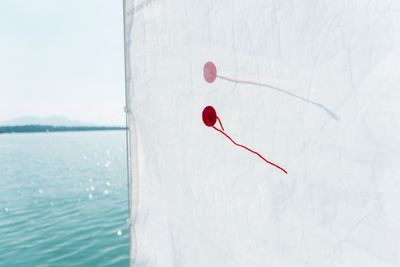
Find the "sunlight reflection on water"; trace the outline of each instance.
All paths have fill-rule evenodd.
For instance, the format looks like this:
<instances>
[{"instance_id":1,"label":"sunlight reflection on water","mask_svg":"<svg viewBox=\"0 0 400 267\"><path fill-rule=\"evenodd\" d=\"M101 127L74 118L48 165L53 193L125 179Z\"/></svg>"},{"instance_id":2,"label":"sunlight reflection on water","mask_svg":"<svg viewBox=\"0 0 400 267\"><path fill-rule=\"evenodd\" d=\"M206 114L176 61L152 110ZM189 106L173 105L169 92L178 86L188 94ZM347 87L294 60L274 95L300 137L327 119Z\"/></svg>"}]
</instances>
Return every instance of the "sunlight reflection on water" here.
<instances>
[{"instance_id":1,"label":"sunlight reflection on water","mask_svg":"<svg viewBox=\"0 0 400 267\"><path fill-rule=\"evenodd\" d=\"M121 131L109 132L49 133L0 135L0 266L128 266L128 250L127 199L125 153L125 133Z\"/></svg>"}]
</instances>

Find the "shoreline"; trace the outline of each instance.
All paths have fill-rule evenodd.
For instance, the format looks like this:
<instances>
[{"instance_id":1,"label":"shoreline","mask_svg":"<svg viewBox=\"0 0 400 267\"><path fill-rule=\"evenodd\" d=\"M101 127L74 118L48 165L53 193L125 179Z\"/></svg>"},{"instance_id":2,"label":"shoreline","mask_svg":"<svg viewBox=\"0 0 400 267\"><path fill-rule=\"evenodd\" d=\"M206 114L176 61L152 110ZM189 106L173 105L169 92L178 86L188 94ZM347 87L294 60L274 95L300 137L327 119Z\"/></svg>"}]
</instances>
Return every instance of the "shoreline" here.
<instances>
[{"instance_id":1,"label":"shoreline","mask_svg":"<svg viewBox=\"0 0 400 267\"><path fill-rule=\"evenodd\" d=\"M4 134L25 133L35 133L58 132L71 132L92 131L107 131L126 130L126 127L110 126L63 126L41 125L22 125L20 126L0 126L0 134Z\"/></svg>"}]
</instances>

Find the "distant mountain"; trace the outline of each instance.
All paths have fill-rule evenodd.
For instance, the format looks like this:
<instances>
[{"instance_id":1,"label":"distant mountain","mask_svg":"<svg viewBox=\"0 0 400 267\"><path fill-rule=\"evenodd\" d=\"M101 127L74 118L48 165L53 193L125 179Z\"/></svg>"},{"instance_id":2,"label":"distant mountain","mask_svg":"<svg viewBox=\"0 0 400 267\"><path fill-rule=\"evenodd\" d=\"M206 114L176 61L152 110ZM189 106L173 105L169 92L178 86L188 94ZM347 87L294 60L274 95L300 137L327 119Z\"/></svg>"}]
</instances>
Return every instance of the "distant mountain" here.
<instances>
[{"instance_id":1,"label":"distant mountain","mask_svg":"<svg viewBox=\"0 0 400 267\"><path fill-rule=\"evenodd\" d=\"M26 117L21 117L11 120L0 122L0 125L14 126L29 125L42 125L63 126L93 126L93 124L77 121L71 120L62 116L54 116L43 118L36 117L32 116L24 116Z\"/></svg>"},{"instance_id":2,"label":"distant mountain","mask_svg":"<svg viewBox=\"0 0 400 267\"><path fill-rule=\"evenodd\" d=\"M49 126L43 125L27 125L23 126L0 126L0 134L15 133L28 133L51 132L61 132L94 131L100 131L121 130L126 130L126 127L118 127L96 126L55 126L47 125Z\"/></svg>"}]
</instances>

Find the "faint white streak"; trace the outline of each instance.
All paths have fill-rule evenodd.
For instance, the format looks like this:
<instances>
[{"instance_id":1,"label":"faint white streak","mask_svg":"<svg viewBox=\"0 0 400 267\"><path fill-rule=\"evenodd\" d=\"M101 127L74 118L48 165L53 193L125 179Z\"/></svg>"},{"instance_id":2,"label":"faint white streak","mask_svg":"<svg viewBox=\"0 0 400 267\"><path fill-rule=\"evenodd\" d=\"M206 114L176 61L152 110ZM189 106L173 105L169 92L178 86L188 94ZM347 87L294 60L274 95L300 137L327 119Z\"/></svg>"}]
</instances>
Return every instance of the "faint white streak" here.
<instances>
[{"instance_id":1,"label":"faint white streak","mask_svg":"<svg viewBox=\"0 0 400 267\"><path fill-rule=\"evenodd\" d=\"M239 84L246 84L258 86L266 87L285 94L301 100L311 104L323 110L331 117L337 121L340 121L340 118L332 111L322 104L306 98L302 97L280 88L266 84L255 82L249 81L245 81L237 80L222 76L218 75L217 76L218 78Z\"/></svg>"}]
</instances>

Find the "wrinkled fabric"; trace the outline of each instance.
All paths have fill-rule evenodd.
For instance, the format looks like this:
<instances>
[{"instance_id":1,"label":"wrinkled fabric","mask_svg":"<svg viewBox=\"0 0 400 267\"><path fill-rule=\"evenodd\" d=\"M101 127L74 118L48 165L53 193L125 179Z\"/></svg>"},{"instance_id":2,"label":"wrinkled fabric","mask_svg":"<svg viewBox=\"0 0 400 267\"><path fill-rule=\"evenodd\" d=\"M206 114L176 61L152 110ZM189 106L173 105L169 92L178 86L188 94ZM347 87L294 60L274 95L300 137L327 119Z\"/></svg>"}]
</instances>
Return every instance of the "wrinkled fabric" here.
<instances>
[{"instance_id":1,"label":"wrinkled fabric","mask_svg":"<svg viewBox=\"0 0 400 267\"><path fill-rule=\"evenodd\" d=\"M125 34L128 126L130 130L131 212L131 266L353 266L400 266L400 87L400 3L395 0L372 1L362 0L315 1L311 0L223 0L219 1L175 0L125 0ZM235 145L221 133L203 123L202 112L206 106L214 106L226 133L238 143L245 145L285 168L288 174L268 164L255 154ZM203 71L204 64L209 61L215 64L218 77L212 82L206 82Z\"/></svg>"}]
</instances>

